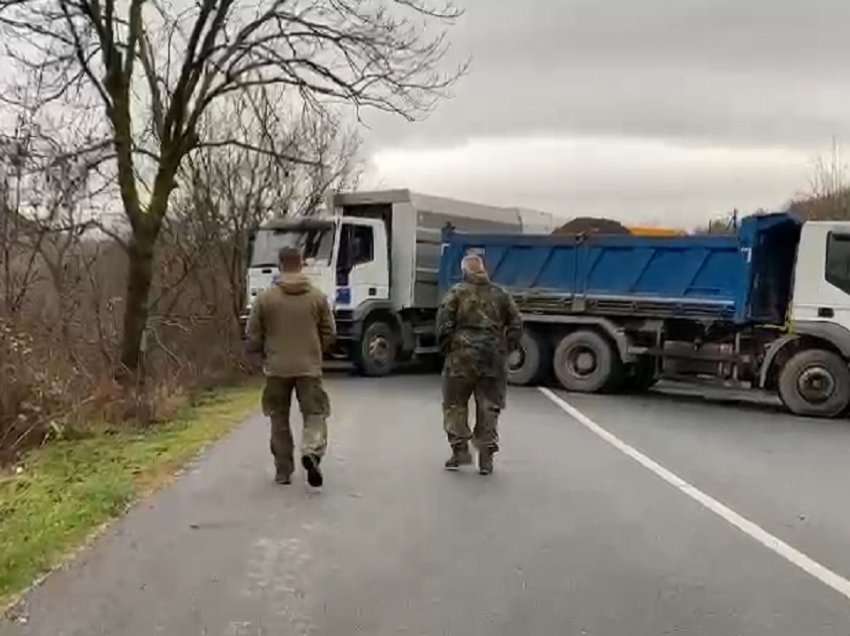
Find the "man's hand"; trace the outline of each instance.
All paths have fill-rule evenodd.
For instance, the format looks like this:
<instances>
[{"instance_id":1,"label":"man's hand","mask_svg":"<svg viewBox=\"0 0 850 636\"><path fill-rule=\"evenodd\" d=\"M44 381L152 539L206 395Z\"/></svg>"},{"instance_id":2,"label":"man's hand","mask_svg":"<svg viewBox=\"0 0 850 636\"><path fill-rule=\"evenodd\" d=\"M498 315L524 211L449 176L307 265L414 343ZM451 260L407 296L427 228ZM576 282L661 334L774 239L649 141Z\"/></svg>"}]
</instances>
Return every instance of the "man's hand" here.
<instances>
[{"instance_id":1,"label":"man's hand","mask_svg":"<svg viewBox=\"0 0 850 636\"><path fill-rule=\"evenodd\" d=\"M246 327L244 343L246 358L253 371L262 369L264 358L264 327L261 304L258 299L251 311Z\"/></svg>"},{"instance_id":2,"label":"man's hand","mask_svg":"<svg viewBox=\"0 0 850 636\"><path fill-rule=\"evenodd\" d=\"M454 288L447 293L438 310L436 321L436 336L439 348L444 355L450 351L456 328L457 320L458 301L456 291Z\"/></svg>"},{"instance_id":3,"label":"man's hand","mask_svg":"<svg viewBox=\"0 0 850 636\"><path fill-rule=\"evenodd\" d=\"M250 347L246 346L244 352L244 356L250 372L252 374L261 372L265 361L265 354L261 351L252 350Z\"/></svg>"}]
</instances>

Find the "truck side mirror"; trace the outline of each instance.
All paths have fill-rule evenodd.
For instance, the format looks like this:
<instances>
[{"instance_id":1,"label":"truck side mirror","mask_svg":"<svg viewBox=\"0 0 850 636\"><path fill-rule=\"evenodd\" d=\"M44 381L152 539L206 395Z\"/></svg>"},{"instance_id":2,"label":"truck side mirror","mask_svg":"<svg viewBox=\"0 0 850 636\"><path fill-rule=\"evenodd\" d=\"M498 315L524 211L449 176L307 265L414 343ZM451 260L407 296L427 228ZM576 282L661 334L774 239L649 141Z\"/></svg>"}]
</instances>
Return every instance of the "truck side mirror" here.
<instances>
[{"instance_id":1,"label":"truck side mirror","mask_svg":"<svg viewBox=\"0 0 850 636\"><path fill-rule=\"evenodd\" d=\"M245 256L247 264L251 262L253 258L254 246L256 241L257 233L257 229L251 229L248 233L246 249Z\"/></svg>"}]
</instances>

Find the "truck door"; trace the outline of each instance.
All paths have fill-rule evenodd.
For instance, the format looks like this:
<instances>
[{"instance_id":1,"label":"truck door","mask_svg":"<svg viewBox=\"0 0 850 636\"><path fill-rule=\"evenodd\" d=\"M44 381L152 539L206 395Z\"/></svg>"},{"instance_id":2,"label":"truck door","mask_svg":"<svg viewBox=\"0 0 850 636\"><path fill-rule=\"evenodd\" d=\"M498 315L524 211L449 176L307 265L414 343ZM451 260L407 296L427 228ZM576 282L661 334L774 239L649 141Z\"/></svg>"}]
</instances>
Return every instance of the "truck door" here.
<instances>
[{"instance_id":1,"label":"truck door","mask_svg":"<svg viewBox=\"0 0 850 636\"><path fill-rule=\"evenodd\" d=\"M389 275L387 257L386 235L381 222L367 219L345 220L341 228L336 274L337 284L336 307L354 309L369 300L387 300L389 296Z\"/></svg>"},{"instance_id":2,"label":"truck door","mask_svg":"<svg viewBox=\"0 0 850 636\"><path fill-rule=\"evenodd\" d=\"M816 321L837 323L850 331L850 223L835 223L817 222L804 225L798 253L794 290L793 315L794 320Z\"/></svg>"}]
</instances>

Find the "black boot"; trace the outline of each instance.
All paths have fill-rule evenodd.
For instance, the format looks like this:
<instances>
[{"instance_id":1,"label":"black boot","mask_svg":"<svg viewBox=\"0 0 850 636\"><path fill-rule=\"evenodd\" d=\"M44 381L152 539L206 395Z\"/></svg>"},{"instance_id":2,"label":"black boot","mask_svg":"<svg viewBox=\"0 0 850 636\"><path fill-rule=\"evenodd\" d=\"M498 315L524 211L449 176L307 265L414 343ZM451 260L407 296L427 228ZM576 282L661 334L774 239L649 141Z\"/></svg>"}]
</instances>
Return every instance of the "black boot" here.
<instances>
[{"instance_id":1,"label":"black boot","mask_svg":"<svg viewBox=\"0 0 850 636\"><path fill-rule=\"evenodd\" d=\"M479 473L482 475L488 475L492 474L494 468L493 463L494 450L487 448L479 450Z\"/></svg>"},{"instance_id":2,"label":"black boot","mask_svg":"<svg viewBox=\"0 0 850 636\"><path fill-rule=\"evenodd\" d=\"M313 455L304 455L302 458L302 465L307 473L307 480L309 485L317 488L323 486L323 476L319 466L320 460L321 459Z\"/></svg>"},{"instance_id":3,"label":"black boot","mask_svg":"<svg viewBox=\"0 0 850 636\"><path fill-rule=\"evenodd\" d=\"M293 470L291 459L290 462L275 462L275 477L274 479L277 484L286 485L291 484L291 477Z\"/></svg>"},{"instance_id":4,"label":"black boot","mask_svg":"<svg viewBox=\"0 0 850 636\"><path fill-rule=\"evenodd\" d=\"M445 463L445 468L448 470L457 470L462 466L472 464L472 457L469 451L468 446L464 444L465 445L459 445L452 448L452 455Z\"/></svg>"}]
</instances>

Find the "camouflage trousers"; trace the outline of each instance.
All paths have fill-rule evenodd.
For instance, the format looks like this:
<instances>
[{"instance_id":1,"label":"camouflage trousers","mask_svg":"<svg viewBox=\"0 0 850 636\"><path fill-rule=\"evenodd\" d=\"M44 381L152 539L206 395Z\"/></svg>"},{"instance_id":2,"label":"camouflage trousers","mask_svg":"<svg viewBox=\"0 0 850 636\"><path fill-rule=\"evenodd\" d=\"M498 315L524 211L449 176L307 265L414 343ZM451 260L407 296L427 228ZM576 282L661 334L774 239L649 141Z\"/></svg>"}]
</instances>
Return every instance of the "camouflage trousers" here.
<instances>
[{"instance_id":1,"label":"camouflage trousers","mask_svg":"<svg viewBox=\"0 0 850 636\"><path fill-rule=\"evenodd\" d=\"M471 376L455 376L444 372L442 385L443 401L444 427L450 445L454 448L466 445L471 440L478 449L488 449L494 452L499 450L498 418L505 405L506 381L504 377ZM469 424L469 401L472 396L475 400L475 429L471 432Z\"/></svg>"},{"instance_id":2,"label":"camouflage trousers","mask_svg":"<svg viewBox=\"0 0 850 636\"><path fill-rule=\"evenodd\" d=\"M330 402L319 377L296 377L290 378L268 377L262 397L263 413L271 419L270 447L278 473L292 474L294 468L293 459L294 442L290 422L290 416L292 393L295 392L303 420L301 455L312 455L320 458L324 455L327 444L327 419L330 414Z\"/></svg>"}]
</instances>

